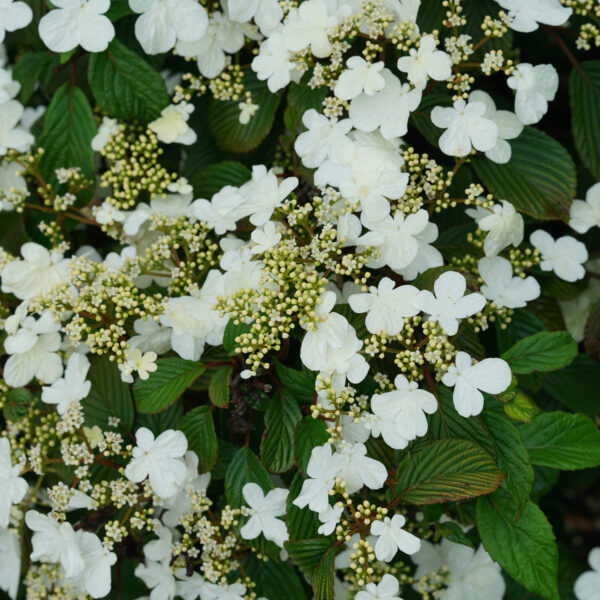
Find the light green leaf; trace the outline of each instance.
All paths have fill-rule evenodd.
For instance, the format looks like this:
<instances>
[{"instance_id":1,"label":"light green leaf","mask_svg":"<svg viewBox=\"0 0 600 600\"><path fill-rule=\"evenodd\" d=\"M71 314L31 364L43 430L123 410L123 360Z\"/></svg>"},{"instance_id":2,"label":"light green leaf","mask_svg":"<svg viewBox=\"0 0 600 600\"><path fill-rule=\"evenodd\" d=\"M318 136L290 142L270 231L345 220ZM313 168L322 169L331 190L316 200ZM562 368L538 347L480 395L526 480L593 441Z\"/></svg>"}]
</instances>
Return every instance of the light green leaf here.
<instances>
[{"instance_id":1,"label":"light green leaf","mask_svg":"<svg viewBox=\"0 0 600 600\"><path fill-rule=\"evenodd\" d=\"M267 472L260 462L256 455L248 447L241 447L235 454L228 467L225 478L225 491L228 502L233 508L238 508L244 504L242 490L245 484L251 482L257 483L261 487L265 493L273 489L273 485Z\"/></svg>"},{"instance_id":2,"label":"light green leaf","mask_svg":"<svg viewBox=\"0 0 600 600\"><path fill-rule=\"evenodd\" d=\"M113 39L106 52L91 53L88 74L88 80L94 96L98 103L109 116L127 120L138 118L146 123L159 117L161 112L169 103L169 98L163 78L148 63L117 40Z\"/></svg>"},{"instance_id":3,"label":"light green leaf","mask_svg":"<svg viewBox=\"0 0 600 600\"><path fill-rule=\"evenodd\" d=\"M72 87L68 81L55 93L49 106L44 121L44 130L38 141L38 146L44 149L44 154L40 162L40 168L45 177L50 180L56 180L55 169L63 167L79 167L84 175L90 179L94 179L93 151L91 147L91 142L96 132L96 126L90 106L85 95L78 87Z\"/></svg>"},{"instance_id":4,"label":"light green leaf","mask_svg":"<svg viewBox=\"0 0 600 600\"><path fill-rule=\"evenodd\" d=\"M532 463L560 469L580 469L600 466L600 432L594 422L584 415L557 411L538 415L531 423L521 425L519 429L531 458Z\"/></svg>"},{"instance_id":5,"label":"light green leaf","mask_svg":"<svg viewBox=\"0 0 600 600\"><path fill-rule=\"evenodd\" d=\"M211 378L209 384L208 391L211 402L216 406L221 407L227 407L229 400L229 387L230 381L233 371L233 367L225 367L216 371Z\"/></svg>"},{"instance_id":6,"label":"light green leaf","mask_svg":"<svg viewBox=\"0 0 600 600\"><path fill-rule=\"evenodd\" d=\"M266 429L261 442L261 461L269 471L279 473L289 470L294 463L294 437L296 426L302 417L296 401L290 394L284 391L276 393L270 400L265 415L265 421Z\"/></svg>"},{"instance_id":7,"label":"light green leaf","mask_svg":"<svg viewBox=\"0 0 600 600\"><path fill-rule=\"evenodd\" d=\"M600 178L600 61L579 62L579 67L574 67L571 73L569 87L572 112L572 122L573 134L577 150L581 158L590 171L596 178Z\"/></svg>"},{"instance_id":8,"label":"light green leaf","mask_svg":"<svg viewBox=\"0 0 600 600\"><path fill-rule=\"evenodd\" d=\"M518 138L509 142L512 148L512 159L506 164L497 164L483 156L472 157L473 167L485 185L497 198L509 201L521 212L528 214L538 219L559 219L568 220L570 205L576 192L576 172L573 160L563 146L543 132L527 126Z\"/></svg>"},{"instance_id":9,"label":"light green leaf","mask_svg":"<svg viewBox=\"0 0 600 600\"><path fill-rule=\"evenodd\" d=\"M504 477L491 456L479 446L473 442L465 440L446 439L434 442L423 450L413 455L398 475L398 480L394 488L396 498L414 504L432 504L442 502L456 501L489 493L497 489Z\"/></svg>"},{"instance_id":10,"label":"light green leaf","mask_svg":"<svg viewBox=\"0 0 600 600\"><path fill-rule=\"evenodd\" d=\"M150 374L149 378L145 380L138 379L134 385L133 390L137 410L142 413L152 414L164 410L173 404L181 395L205 369L204 364L177 358L157 359L157 370Z\"/></svg>"},{"instance_id":11,"label":"light green leaf","mask_svg":"<svg viewBox=\"0 0 600 600\"><path fill-rule=\"evenodd\" d=\"M211 471L217 460L218 448L218 444L211 411L209 406L197 407L186 413L182 421L180 428L185 434L188 441L189 449L194 451L198 455L199 461L199 472L203 473Z\"/></svg>"},{"instance_id":12,"label":"light green leaf","mask_svg":"<svg viewBox=\"0 0 600 600\"><path fill-rule=\"evenodd\" d=\"M92 383L89 395L81 401L86 425L91 427L97 425L103 430L109 429L108 421L109 417L115 417L119 419L126 429L130 430L134 420L134 409L129 385L121 380L119 369L115 363L110 361L107 356L92 356L90 369L87 378Z\"/></svg>"},{"instance_id":13,"label":"light green leaf","mask_svg":"<svg viewBox=\"0 0 600 600\"><path fill-rule=\"evenodd\" d=\"M517 390L504 393L500 397L504 405L504 410L507 416L514 420L528 423L541 411L533 402L529 397Z\"/></svg>"},{"instance_id":14,"label":"light green leaf","mask_svg":"<svg viewBox=\"0 0 600 600\"><path fill-rule=\"evenodd\" d=\"M560 332L541 332L519 341L502 355L503 359L507 361L513 373L524 374L540 371L545 372L560 369L570 364L577 354L577 344L569 333L562 331Z\"/></svg>"},{"instance_id":15,"label":"light green leaf","mask_svg":"<svg viewBox=\"0 0 600 600\"><path fill-rule=\"evenodd\" d=\"M516 504L505 492L496 492L490 496L478 498L476 514L476 521L483 545L490 555L508 574L532 592L540 595L547 600L559 600L557 585L558 571L558 554L553 531L543 512L532 501L528 502L520 519L516 520Z\"/></svg>"}]
</instances>

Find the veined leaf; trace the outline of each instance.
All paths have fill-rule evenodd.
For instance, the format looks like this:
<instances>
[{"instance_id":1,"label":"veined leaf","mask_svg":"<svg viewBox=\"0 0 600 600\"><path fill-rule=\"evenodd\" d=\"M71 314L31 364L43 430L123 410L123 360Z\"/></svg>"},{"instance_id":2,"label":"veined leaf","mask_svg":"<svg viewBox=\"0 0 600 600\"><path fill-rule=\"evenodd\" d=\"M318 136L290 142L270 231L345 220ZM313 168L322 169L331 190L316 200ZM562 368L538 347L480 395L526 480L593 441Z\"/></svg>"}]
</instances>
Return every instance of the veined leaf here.
<instances>
[{"instance_id":1,"label":"veined leaf","mask_svg":"<svg viewBox=\"0 0 600 600\"><path fill-rule=\"evenodd\" d=\"M197 454L199 459L199 472L204 473L212 470L217 460L218 448L218 444L211 411L209 406L201 406L193 409L184 416L180 428L185 434L188 441L189 448Z\"/></svg>"},{"instance_id":2,"label":"veined leaf","mask_svg":"<svg viewBox=\"0 0 600 600\"><path fill-rule=\"evenodd\" d=\"M234 186L240 186L251 178L251 173L249 169L237 161L221 161L223 162L208 166L194 175L190 182L197 196L204 198L209 198L217 192L227 185Z\"/></svg>"},{"instance_id":3,"label":"veined leaf","mask_svg":"<svg viewBox=\"0 0 600 600\"><path fill-rule=\"evenodd\" d=\"M525 374L537 371L552 371L568 366L577 354L577 344L569 333L562 331L560 332L541 332L519 341L502 355L502 358L508 362L513 373L520 374Z\"/></svg>"},{"instance_id":4,"label":"veined leaf","mask_svg":"<svg viewBox=\"0 0 600 600\"><path fill-rule=\"evenodd\" d=\"M225 491L229 504L235 508L239 508L244 502L242 491L245 484L251 482L257 483L263 490L266 493L274 487L267 472L260 462L256 455L248 447L242 447L236 452L227 469L225 480Z\"/></svg>"},{"instance_id":5,"label":"veined leaf","mask_svg":"<svg viewBox=\"0 0 600 600\"><path fill-rule=\"evenodd\" d=\"M415 504L430 504L460 500L490 493L498 488L504 476L491 456L479 446L473 442L465 440L446 439L437 441L413 456L400 474L394 489L397 498Z\"/></svg>"},{"instance_id":6,"label":"veined leaf","mask_svg":"<svg viewBox=\"0 0 600 600\"><path fill-rule=\"evenodd\" d=\"M305 473L311 454L313 448L325 444L329 438L324 422L320 420L307 416L297 424L295 435L295 451L296 461L301 471Z\"/></svg>"},{"instance_id":7,"label":"veined leaf","mask_svg":"<svg viewBox=\"0 0 600 600\"><path fill-rule=\"evenodd\" d=\"M302 370L297 370L286 366L275 360L275 370L281 384L284 389L296 398L297 401L302 404L311 404L315 396L315 373L306 369Z\"/></svg>"},{"instance_id":8,"label":"veined leaf","mask_svg":"<svg viewBox=\"0 0 600 600\"><path fill-rule=\"evenodd\" d=\"M311 582L314 573L321 560L327 553L331 546L331 541L329 538L321 537L319 538L303 539L285 542L284 546L289 554L291 559Z\"/></svg>"},{"instance_id":9,"label":"veined leaf","mask_svg":"<svg viewBox=\"0 0 600 600\"><path fill-rule=\"evenodd\" d=\"M142 413L152 414L164 410L174 403L179 397L205 369L203 364L178 358L157 359L157 370L150 374L149 378L145 380L138 379L134 385L133 389L137 410Z\"/></svg>"},{"instance_id":10,"label":"veined leaf","mask_svg":"<svg viewBox=\"0 0 600 600\"><path fill-rule=\"evenodd\" d=\"M313 576L313 582L314 600L334 600L334 573L335 547L330 547L316 567Z\"/></svg>"},{"instance_id":11,"label":"veined leaf","mask_svg":"<svg viewBox=\"0 0 600 600\"><path fill-rule=\"evenodd\" d=\"M227 406L229 399L229 385L232 373L234 368L226 366L216 371L210 379L208 390L209 396L213 404L221 408Z\"/></svg>"}]
</instances>

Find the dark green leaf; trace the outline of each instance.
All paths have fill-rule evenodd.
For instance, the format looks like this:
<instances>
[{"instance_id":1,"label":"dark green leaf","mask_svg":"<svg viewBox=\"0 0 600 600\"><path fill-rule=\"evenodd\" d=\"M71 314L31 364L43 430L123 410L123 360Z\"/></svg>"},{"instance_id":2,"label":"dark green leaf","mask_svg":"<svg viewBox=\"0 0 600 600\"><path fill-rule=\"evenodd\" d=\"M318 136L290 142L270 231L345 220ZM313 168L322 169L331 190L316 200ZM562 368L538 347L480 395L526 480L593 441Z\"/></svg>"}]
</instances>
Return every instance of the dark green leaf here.
<instances>
[{"instance_id":1,"label":"dark green leaf","mask_svg":"<svg viewBox=\"0 0 600 600\"><path fill-rule=\"evenodd\" d=\"M329 550L331 546L331 542L329 538L321 537L322 538L304 539L286 542L284 546L292 560L312 583L312 577L321 560Z\"/></svg>"},{"instance_id":2,"label":"dark green leaf","mask_svg":"<svg viewBox=\"0 0 600 600\"><path fill-rule=\"evenodd\" d=\"M301 471L305 473L311 454L313 448L325 444L329 438L329 434L327 433L325 424L322 420L314 419L310 416L307 416L297 424L295 435L295 449L296 461Z\"/></svg>"},{"instance_id":3,"label":"dark green leaf","mask_svg":"<svg viewBox=\"0 0 600 600\"><path fill-rule=\"evenodd\" d=\"M218 446L217 439L210 407L206 406L201 406L193 409L184 416L180 428L185 434L188 441L189 448L197 454L199 459L199 472L204 473L212 470L217 460Z\"/></svg>"},{"instance_id":4,"label":"dark green leaf","mask_svg":"<svg viewBox=\"0 0 600 600\"><path fill-rule=\"evenodd\" d=\"M553 371L567 366L577 354L577 344L569 333L563 332L542 332L521 340L503 354L502 358L508 362L513 373L520 374L525 374L537 371Z\"/></svg>"},{"instance_id":5,"label":"dark green leaf","mask_svg":"<svg viewBox=\"0 0 600 600\"><path fill-rule=\"evenodd\" d=\"M325 554L315 569L312 580L313 582L314 600L334 600L334 573L335 547L331 547Z\"/></svg>"},{"instance_id":6,"label":"dark green leaf","mask_svg":"<svg viewBox=\"0 0 600 600\"><path fill-rule=\"evenodd\" d=\"M152 414L164 410L174 403L181 395L205 369L204 364L177 358L157 359L157 370L150 374L149 378L145 380L138 379L134 385L133 390L137 410L142 413Z\"/></svg>"},{"instance_id":7,"label":"dark green leaf","mask_svg":"<svg viewBox=\"0 0 600 600\"><path fill-rule=\"evenodd\" d=\"M563 469L580 469L600 466L600 430L587 416L556 411L539 415L531 423L521 425L519 429L522 435L531 459L534 464Z\"/></svg>"},{"instance_id":8,"label":"dark green leaf","mask_svg":"<svg viewBox=\"0 0 600 600\"><path fill-rule=\"evenodd\" d=\"M302 404L312 404L315 397L315 381L316 377L315 373L306 369L302 370L296 370L288 367L275 360L275 370L281 384L284 389L295 397L298 402Z\"/></svg>"},{"instance_id":9,"label":"dark green leaf","mask_svg":"<svg viewBox=\"0 0 600 600\"><path fill-rule=\"evenodd\" d=\"M250 324L240 323L242 322L236 324L231 318L227 324L225 329L223 342L223 346L230 355L235 355L239 345L236 341L236 338L243 333L247 333L250 329Z\"/></svg>"},{"instance_id":10,"label":"dark green leaf","mask_svg":"<svg viewBox=\"0 0 600 600\"><path fill-rule=\"evenodd\" d=\"M26 388L15 388L10 390L6 395L6 399L3 406L3 413L6 420L14 423L23 418L28 412L28 406L32 403L33 399L31 392Z\"/></svg>"},{"instance_id":11,"label":"dark green leaf","mask_svg":"<svg viewBox=\"0 0 600 600\"><path fill-rule=\"evenodd\" d=\"M225 479L225 492L229 503L233 508L238 508L244 503L242 491L245 484L251 482L257 483L263 490L266 493L274 487L267 472L262 465L254 453L248 447L241 447L235 454L228 467Z\"/></svg>"},{"instance_id":12,"label":"dark green leaf","mask_svg":"<svg viewBox=\"0 0 600 600\"><path fill-rule=\"evenodd\" d=\"M210 380L208 390L211 401L215 406L222 407L228 406L229 398L229 387L231 376L233 372L233 367L223 367L214 373Z\"/></svg>"},{"instance_id":13,"label":"dark green leaf","mask_svg":"<svg viewBox=\"0 0 600 600\"><path fill-rule=\"evenodd\" d=\"M302 539L315 538L319 537L318 530L321 524L318 518L318 514L312 511L307 507L301 508L297 507L293 502L299 495L303 485L303 479L301 475L297 473L291 483L287 503L286 522L291 541Z\"/></svg>"},{"instance_id":14,"label":"dark green leaf","mask_svg":"<svg viewBox=\"0 0 600 600\"><path fill-rule=\"evenodd\" d=\"M13 78L21 83L21 89L18 98L20 102L26 103L33 93L42 73L45 71L50 70L57 61L57 55L48 51L42 51L38 52L26 52L16 64L13 70Z\"/></svg>"},{"instance_id":15,"label":"dark green leaf","mask_svg":"<svg viewBox=\"0 0 600 600\"><path fill-rule=\"evenodd\" d=\"M483 545L494 561L506 570L508 574L531 591L539 594L547 600L559 600L557 585L558 567L558 554L553 531L544 514L532 501L528 502L519 521L515 520L516 506L510 496L502 492L498 492L488 497L480 498L477 503L477 525Z\"/></svg>"},{"instance_id":16,"label":"dark green leaf","mask_svg":"<svg viewBox=\"0 0 600 600\"><path fill-rule=\"evenodd\" d=\"M289 470L294 462L294 435L296 426L302 417L296 401L292 396L283 391L277 393L270 400L265 415L265 421L266 429L261 442L261 458L264 465L269 471L279 473Z\"/></svg>"},{"instance_id":17,"label":"dark green leaf","mask_svg":"<svg viewBox=\"0 0 600 600\"><path fill-rule=\"evenodd\" d=\"M236 186L240 186L251 178L251 173L248 168L236 161L224 161L217 164L211 165L197 173L193 176L190 182L194 189L196 195L203 198L209 198L227 185Z\"/></svg>"}]
</instances>

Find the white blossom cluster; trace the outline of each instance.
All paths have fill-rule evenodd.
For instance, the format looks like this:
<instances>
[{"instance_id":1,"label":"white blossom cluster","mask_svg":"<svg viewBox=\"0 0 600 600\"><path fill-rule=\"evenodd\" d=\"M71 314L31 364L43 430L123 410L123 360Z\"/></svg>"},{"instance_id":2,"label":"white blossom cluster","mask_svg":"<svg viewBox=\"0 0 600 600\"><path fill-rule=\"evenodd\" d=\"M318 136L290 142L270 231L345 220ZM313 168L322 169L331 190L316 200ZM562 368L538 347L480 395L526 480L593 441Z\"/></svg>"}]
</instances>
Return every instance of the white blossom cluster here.
<instances>
[{"instance_id":1,"label":"white blossom cluster","mask_svg":"<svg viewBox=\"0 0 600 600\"><path fill-rule=\"evenodd\" d=\"M47 246L29 240L14 257L1 250L1 291L12 300L3 317L3 390L39 387L40 403L51 411L61 464L75 468L76 482L71 487L43 478L48 462L40 443L24 452L15 441L24 433L11 425L0 439L0 587L14 600L19 588L23 522L32 541L28 561L41 570L27 592L45 578L70 598L104 598L113 587L113 572L129 522L153 538L145 545L134 574L148 587L150 600L257 600L250 581L238 574L241 552L261 538L277 546L286 561L290 506L317 514L321 536L341 535L335 570L342 576L361 552L379 567L377 580L362 579L356 600L401 600L401 571L387 572L398 560L412 568L412 588L428 597L452 600L500 600L506 591L500 568L483 548L424 539L400 508L385 501L384 491L393 474L367 448L375 439L394 452L428 436L430 419L439 409L437 390L447 389L461 418L481 415L488 395L498 396L512 388L510 363L498 357L481 357L461 343L461 333L485 330L498 315L508 315L541 297L540 281L546 272L570 284L585 278L589 251L573 234L555 237L540 227L525 235L526 220L513 203L473 186L461 201L476 233L470 262L452 263L442 256L434 210L453 180L432 157L437 156L459 167L473 155L500 166L510 162L513 142L545 116L560 84L552 64L515 63L504 74L492 52L484 61L515 100L507 111L487 91L455 83L462 63L475 51L471 39L440 40L439 32L418 31L419 1L305 0L299 4L273 0L234 0L210 5L192 0L129 0L137 42L148 56L170 52L195 61L204 81L222 77L244 47L252 48L249 68L277 95L312 71L309 88L326 87L328 96L322 107L305 110L291 151L297 167L253 165L247 182L226 184L209 198L198 197L188 179L176 173L165 190L128 205L115 201L110 190L79 215L110 237L115 251L63 242ZM258 381L284 343L296 339L301 366L316 374L312 417L326 422L329 438L311 449L299 494L292 498L284 480L274 476L272 490L251 480L241 488L242 508L212 502L211 473L199 473L199 455L189 449L187 436L172 424L157 433L144 426L129 432L113 414L103 427L86 427L84 401L94 394L90 373L92 356L109 355L124 385L152 380L163 356L217 363L228 325L246 325L250 332L239 335L236 369L242 382ZM16 99L22 85L12 78L11 65L0 54L0 211L13 212L35 191L23 165L10 159L29 153L35 142L29 128L45 110L27 109ZM108 0L54 0L37 27L42 42L53 53L104 53L115 36ZM504 26L521 33L563 25L573 11L556 0L496 0L504 12ZM193 146L202 134L194 129L194 105L173 95L170 104L147 126L162 146ZM423 180L415 180L416 153L405 141L427 93L448 86L453 101L431 106L425 115L437 129L436 144L423 161ZM570 206L568 225L578 235L600 226L599 182ZM0 40L32 22L33 11L22 1L0 0ZM105 115L91 144L100 165L128 124ZM600 561L595 549L590 556L592 571L579 577L574 591L580 600L597 598ZM398 58L383 60L383 52L353 54L344 34L349 32L395 49ZM374 359L406 341L404 368L382 374ZM361 494L374 499L360 531L347 527ZM251 127L260 105L240 102L240 126ZM111 482L91 480L92 465L116 469L118 476ZM99 525L85 521L109 505L122 511ZM348 584L337 576L335 600L348 598ZM310 197L302 188L300 173L312 172ZM55 174L66 185L77 172L66 167ZM358 392L369 377L379 384L372 393ZM424 345L411 343L417 329ZM565 316L582 308L565 306ZM435 273L429 285L422 276Z\"/></svg>"}]
</instances>

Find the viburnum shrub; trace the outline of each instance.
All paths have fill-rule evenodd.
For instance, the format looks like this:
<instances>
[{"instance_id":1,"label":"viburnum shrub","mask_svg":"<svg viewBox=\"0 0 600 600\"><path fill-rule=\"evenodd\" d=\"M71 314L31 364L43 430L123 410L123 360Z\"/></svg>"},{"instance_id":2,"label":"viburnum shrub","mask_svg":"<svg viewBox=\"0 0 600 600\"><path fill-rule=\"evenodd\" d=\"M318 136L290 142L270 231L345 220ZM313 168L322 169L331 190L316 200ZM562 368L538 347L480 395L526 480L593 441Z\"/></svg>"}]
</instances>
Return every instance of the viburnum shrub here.
<instances>
[{"instance_id":1,"label":"viburnum shrub","mask_svg":"<svg viewBox=\"0 0 600 600\"><path fill-rule=\"evenodd\" d=\"M600 321L600 90L600 1L584 0L0 0L0 282L1 286L0 587L11 600L95 598L170 600L453 600L600 599L599 503Z\"/></svg>"}]
</instances>

